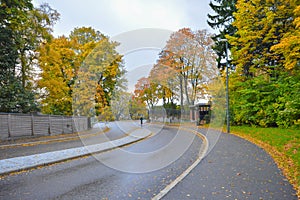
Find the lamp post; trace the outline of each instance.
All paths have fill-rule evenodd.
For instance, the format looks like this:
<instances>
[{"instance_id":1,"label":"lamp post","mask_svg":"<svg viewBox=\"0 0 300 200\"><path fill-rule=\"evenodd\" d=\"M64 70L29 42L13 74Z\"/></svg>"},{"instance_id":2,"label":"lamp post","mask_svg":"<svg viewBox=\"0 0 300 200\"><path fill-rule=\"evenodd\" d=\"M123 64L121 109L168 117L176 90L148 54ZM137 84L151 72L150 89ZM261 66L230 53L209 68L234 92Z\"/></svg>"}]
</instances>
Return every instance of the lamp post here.
<instances>
[{"instance_id":1,"label":"lamp post","mask_svg":"<svg viewBox=\"0 0 300 200\"><path fill-rule=\"evenodd\" d=\"M228 43L227 39L222 39L219 41L224 42L225 42L226 50L226 113L227 129L227 133L230 133L230 119L229 102L229 77L228 72L229 64L228 59L229 61L228 56Z\"/></svg>"}]
</instances>

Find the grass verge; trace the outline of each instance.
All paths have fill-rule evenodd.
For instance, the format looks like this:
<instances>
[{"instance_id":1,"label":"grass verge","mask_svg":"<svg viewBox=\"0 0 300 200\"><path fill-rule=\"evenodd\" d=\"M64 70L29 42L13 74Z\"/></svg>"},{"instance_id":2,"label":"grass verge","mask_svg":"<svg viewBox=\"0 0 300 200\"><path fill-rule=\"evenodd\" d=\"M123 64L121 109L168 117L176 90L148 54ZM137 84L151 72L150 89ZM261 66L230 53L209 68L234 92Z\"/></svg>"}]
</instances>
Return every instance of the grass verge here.
<instances>
[{"instance_id":1,"label":"grass verge","mask_svg":"<svg viewBox=\"0 0 300 200\"><path fill-rule=\"evenodd\" d=\"M282 170L284 174L289 180L296 190L299 200L300 198L300 130L287 129L273 128L263 128L240 126L231 126L231 133L252 142L257 145L261 147L271 155L278 166Z\"/></svg>"}]
</instances>

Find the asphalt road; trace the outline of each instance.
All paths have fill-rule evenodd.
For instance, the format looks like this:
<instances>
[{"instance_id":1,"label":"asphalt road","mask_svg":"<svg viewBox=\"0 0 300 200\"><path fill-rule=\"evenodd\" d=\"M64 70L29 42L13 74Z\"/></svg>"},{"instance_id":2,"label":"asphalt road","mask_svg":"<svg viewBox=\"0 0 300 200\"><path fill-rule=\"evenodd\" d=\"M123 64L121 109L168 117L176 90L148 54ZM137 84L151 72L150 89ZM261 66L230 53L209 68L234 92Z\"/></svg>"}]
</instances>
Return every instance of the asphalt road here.
<instances>
[{"instance_id":1,"label":"asphalt road","mask_svg":"<svg viewBox=\"0 0 300 200\"><path fill-rule=\"evenodd\" d=\"M83 145L88 144L94 144L108 141L118 139L125 136L126 132L131 130L120 130L116 124L111 123L110 130L106 132L99 128L95 128L84 133L80 134L69 134L59 135L48 137L33 138L31 139L27 138L21 139L16 140L18 141L13 141L9 143L7 142L3 142L0 145L0 159L3 159L29 155L48 152L66 149L85 146ZM16 145L20 143L22 145ZM8 145L12 145L11 147Z\"/></svg>"},{"instance_id":2,"label":"asphalt road","mask_svg":"<svg viewBox=\"0 0 300 200\"><path fill-rule=\"evenodd\" d=\"M154 133L152 137L135 144L130 145L118 150L111 151L66 162L43 167L18 174L3 177L0 182L0 199L150 199L157 194L184 171L197 157L202 144L202 140L189 131L181 131L176 128L165 128L154 126L145 128L150 129ZM122 124L118 124L111 131L117 132L115 128L119 127L120 134L128 131L126 125ZM177 151L182 148L182 152Z\"/></svg>"},{"instance_id":3,"label":"asphalt road","mask_svg":"<svg viewBox=\"0 0 300 200\"><path fill-rule=\"evenodd\" d=\"M143 141L126 146L119 149L39 168L21 173L3 177L0 181L0 199L111 199L150 199L154 197L185 171L198 157L200 149L204 141L191 132L171 127L143 126L153 132L153 136ZM284 199L291 200L296 199L295 192L270 157L263 150L248 142L234 136L222 133L220 138L200 164L167 194L162 199ZM123 124L115 124L110 131L106 133L110 139L120 137L130 130L130 126ZM81 145L95 142L95 138L91 139L81 140ZM43 145L38 145L31 151L38 152ZM22 147L23 152L28 147ZM45 149L51 148L48 145Z\"/></svg>"}]
</instances>

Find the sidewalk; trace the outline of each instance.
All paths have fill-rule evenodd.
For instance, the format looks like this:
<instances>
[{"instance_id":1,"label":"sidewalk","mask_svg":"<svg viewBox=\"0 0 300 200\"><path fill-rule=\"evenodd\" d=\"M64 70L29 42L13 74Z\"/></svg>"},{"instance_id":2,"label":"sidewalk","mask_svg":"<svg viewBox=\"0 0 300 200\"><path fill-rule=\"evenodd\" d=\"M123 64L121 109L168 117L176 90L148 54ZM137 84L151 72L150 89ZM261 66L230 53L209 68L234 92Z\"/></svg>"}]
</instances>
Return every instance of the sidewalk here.
<instances>
[{"instance_id":1,"label":"sidewalk","mask_svg":"<svg viewBox=\"0 0 300 200\"><path fill-rule=\"evenodd\" d=\"M89 155L94 153L98 153L113 149L122 146L141 140L151 135L151 132L145 129L137 129L128 136L115 140L98 144L62 150L49 152L45 153L31 155L0 160L0 175L2 175L27 169L33 168L70 159L86 155Z\"/></svg>"},{"instance_id":2,"label":"sidewalk","mask_svg":"<svg viewBox=\"0 0 300 200\"><path fill-rule=\"evenodd\" d=\"M273 160L264 150L247 141L230 134L221 134L220 138L210 153L202 160L200 164L191 171L191 173L180 182L168 193L162 199L208 199L212 200L227 199L267 199L290 200L297 200L296 192L286 178L282 174Z\"/></svg>"}]
</instances>

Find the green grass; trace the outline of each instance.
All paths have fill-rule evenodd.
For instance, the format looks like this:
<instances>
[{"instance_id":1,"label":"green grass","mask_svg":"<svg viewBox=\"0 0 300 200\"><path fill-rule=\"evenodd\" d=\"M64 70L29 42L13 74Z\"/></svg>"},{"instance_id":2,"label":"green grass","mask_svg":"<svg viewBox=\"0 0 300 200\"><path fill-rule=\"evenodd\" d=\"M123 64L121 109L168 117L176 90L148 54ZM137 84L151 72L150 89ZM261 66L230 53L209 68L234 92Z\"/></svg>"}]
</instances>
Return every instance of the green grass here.
<instances>
[{"instance_id":1,"label":"green grass","mask_svg":"<svg viewBox=\"0 0 300 200\"><path fill-rule=\"evenodd\" d=\"M273 128L263 128L240 126L231 126L231 133L235 134L252 142L265 149L273 158L277 164L279 168L281 168L284 174L289 180L293 185L297 191L298 197L300 200L300 130L287 129Z\"/></svg>"}]
</instances>

